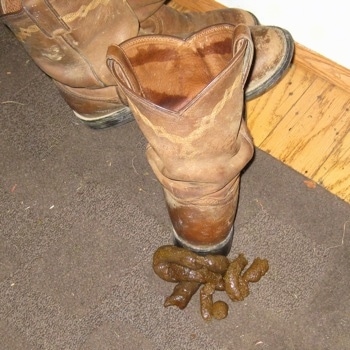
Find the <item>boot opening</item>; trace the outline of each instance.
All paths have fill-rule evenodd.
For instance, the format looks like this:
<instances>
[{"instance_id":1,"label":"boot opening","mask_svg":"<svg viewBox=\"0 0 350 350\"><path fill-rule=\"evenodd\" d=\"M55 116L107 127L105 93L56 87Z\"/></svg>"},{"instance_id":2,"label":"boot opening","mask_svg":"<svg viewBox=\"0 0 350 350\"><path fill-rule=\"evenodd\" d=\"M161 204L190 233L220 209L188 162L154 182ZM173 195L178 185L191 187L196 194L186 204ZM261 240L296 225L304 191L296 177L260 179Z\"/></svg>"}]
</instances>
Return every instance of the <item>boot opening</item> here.
<instances>
[{"instance_id":1,"label":"boot opening","mask_svg":"<svg viewBox=\"0 0 350 350\"><path fill-rule=\"evenodd\" d=\"M132 52L129 59L135 74L144 94L144 97L159 106L176 112L180 110L196 97L203 89L207 87L228 64L232 58L233 52L232 33L225 33L219 38L214 31L209 38L208 36L205 42L199 44L194 48L181 41L170 39L148 45Z\"/></svg>"}]
</instances>

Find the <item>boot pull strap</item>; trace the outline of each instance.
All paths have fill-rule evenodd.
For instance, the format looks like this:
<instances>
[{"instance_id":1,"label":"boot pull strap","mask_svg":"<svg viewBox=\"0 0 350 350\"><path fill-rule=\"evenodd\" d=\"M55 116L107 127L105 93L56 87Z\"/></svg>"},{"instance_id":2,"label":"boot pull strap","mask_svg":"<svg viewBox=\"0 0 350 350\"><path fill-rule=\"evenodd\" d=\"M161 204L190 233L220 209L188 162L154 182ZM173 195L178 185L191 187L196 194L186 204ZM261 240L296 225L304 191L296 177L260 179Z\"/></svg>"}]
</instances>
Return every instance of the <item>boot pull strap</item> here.
<instances>
[{"instance_id":1,"label":"boot pull strap","mask_svg":"<svg viewBox=\"0 0 350 350\"><path fill-rule=\"evenodd\" d=\"M69 32L70 28L66 24L61 18L61 17L50 4L48 1L42 0L23 0L22 3L23 9L31 20L38 26L43 33L49 37L52 37L56 35L61 35Z\"/></svg>"},{"instance_id":2,"label":"boot pull strap","mask_svg":"<svg viewBox=\"0 0 350 350\"><path fill-rule=\"evenodd\" d=\"M121 85L127 86L131 90L137 94L143 96L142 89L135 75L132 67L129 60L120 46L112 45L107 50L106 62L109 69L113 75Z\"/></svg>"},{"instance_id":3,"label":"boot pull strap","mask_svg":"<svg viewBox=\"0 0 350 350\"><path fill-rule=\"evenodd\" d=\"M242 82L244 87L245 85L252 67L253 58L254 54L254 45L252 40L251 33L248 26L244 25L239 25L235 28L236 36L234 40L234 45L233 49L235 53L242 49L242 47L246 45L246 47L243 62Z\"/></svg>"}]
</instances>

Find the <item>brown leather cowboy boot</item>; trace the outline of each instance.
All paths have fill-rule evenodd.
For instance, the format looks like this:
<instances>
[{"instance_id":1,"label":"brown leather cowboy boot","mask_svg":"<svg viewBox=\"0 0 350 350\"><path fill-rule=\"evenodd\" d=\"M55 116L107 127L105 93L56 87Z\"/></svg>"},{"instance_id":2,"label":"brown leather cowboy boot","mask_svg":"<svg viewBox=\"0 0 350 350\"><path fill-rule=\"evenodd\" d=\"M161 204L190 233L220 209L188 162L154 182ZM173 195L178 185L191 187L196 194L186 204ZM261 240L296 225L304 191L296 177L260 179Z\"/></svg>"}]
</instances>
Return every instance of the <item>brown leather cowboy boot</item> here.
<instances>
[{"instance_id":1,"label":"brown leather cowboy boot","mask_svg":"<svg viewBox=\"0 0 350 350\"><path fill-rule=\"evenodd\" d=\"M41 69L53 79L63 97L78 118L95 129L134 120L129 109L120 99L115 82L105 64L105 57L108 46L112 43L117 44L129 38L139 35L139 19L149 18L163 6L163 1L150 0L132 1L132 10L127 1L115 0L78 0L74 1L44 0L0 0L0 15L2 20L13 32L32 58ZM240 23L252 23L252 15L242 10L234 9L231 15Z\"/></svg>"},{"instance_id":2,"label":"brown leather cowboy boot","mask_svg":"<svg viewBox=\"0 0 350 350\"><path fill-rule=\"evenodd\" d=\"M139 29L139 21L126 1L104 0L79 0L75 1L43 0L0 0L0 13L2 20L12 31L38 66L53 79L59 90L68 104L79 118L94 127L105 126L111 123L122 123L133 119L129 109L121 102L115 86L115 80L109 71L105 63L105 58L108 46L112 43L119 43L127 39L138 35Z\"/></svg>"},{"instance_id":3,"label":"brown leather cowboy boot","mask_svg":"<svg viewBox=\"0 0 350 350\"><path fill-rule=\"evenodd\" d=\"M242 25L235 26L224 24L206 28L185 39L162 35L152 35L130 39L118 45L114 45L109 48L107 56L107 64L117 79L138 124L149 143L146 152L148 161L164 189L166 203L173 226L175 241L180 245L200 253L214 253L227 254L231 246L239 189L240 172L252 157L254 151L252 141L243 118L244 98L244 86L251 67L254 48L248 26Z\"/></svg>"},{"instance_id":4,"label":"brown leather cowboy boot","mask_svg":"<svg viewBox=\"0 0 350 350\"><path fill-rule=\"evenodd\" d=\"M160 34L173 35L184 38L197 31L211 25L228 23L235 25L241 23L250 26L251 33L255 49L255 54L251 71L246 88L245 95L247 100L253 99L261 95L277 84L287 71L290 65L294 52L294 42L290 33L286 30L282 28L273 26L260 26L256 17L249 12L228 8L204 12L181 12L165 4L164 1L157 1L158 9L151 15L146 15L152 12L139 11L135 11L140 21L141 32L149 34ZM143 9L139 6L145 1L141 0L128 0L133 9L138 8Z\"/></svg>"}]
</instances>

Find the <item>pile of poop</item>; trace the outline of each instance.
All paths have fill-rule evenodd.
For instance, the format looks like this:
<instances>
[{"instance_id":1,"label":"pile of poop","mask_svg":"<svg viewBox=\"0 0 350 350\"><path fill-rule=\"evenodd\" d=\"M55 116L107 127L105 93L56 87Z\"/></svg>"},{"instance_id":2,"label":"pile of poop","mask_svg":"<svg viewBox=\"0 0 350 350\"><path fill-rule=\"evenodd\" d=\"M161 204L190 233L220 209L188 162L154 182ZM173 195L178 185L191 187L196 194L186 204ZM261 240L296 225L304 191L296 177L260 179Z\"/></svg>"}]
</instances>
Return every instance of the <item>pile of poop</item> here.
<instances>
[{"instance_id":1,"label":"pile of poop","mask_svg":"<svg viewBox=\"0 0 350 350\"><path fill-rule=\"evenodd\" d=\"M219 320L227 317L229 308L226 302L219 300L214 303L213 298L215 291L222 291L226 292L230 299L235 302L244 300L249 294L249 283L257 282L265 275L269 268L267 259L255 258L252 264L245 270L248 264L247 260L243 254L239 254L236 258L230 261L226 256L220 255L199 255L187 249L170 245L166 245L158 248L153 256L153 270L160 278L168 282L176 283L171 295L166 298L164 304L165 307L174 306L183 309L187 306L193 295L200 289L200 307L201 315L204 320L218 319Z\"/></svg>"}]
</instances>

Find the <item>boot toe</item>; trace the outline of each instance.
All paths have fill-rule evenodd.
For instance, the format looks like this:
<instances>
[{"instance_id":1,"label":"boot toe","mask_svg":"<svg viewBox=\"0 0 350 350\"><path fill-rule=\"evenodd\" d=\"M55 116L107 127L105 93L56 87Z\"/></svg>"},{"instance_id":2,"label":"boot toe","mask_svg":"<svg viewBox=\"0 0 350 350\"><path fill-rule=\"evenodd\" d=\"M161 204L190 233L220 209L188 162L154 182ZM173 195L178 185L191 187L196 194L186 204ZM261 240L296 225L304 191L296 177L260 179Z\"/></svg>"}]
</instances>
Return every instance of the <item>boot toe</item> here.
<instances>
[{"instance_id":1,"label":"boot toe","mask_svg":"<svg viewBox=\"0 0 350 350\"><path fill-rule=\"evenodd\" d=\"M245 94L246 100L251 100L260 96L277 84L287 72L292 60L294 53L294 41L291 34L286 30L282 28L273 26L255 26L251 28L252 37L255 48L255 55L252 69L249 76Z\"/></svg>"}]
</instances>

